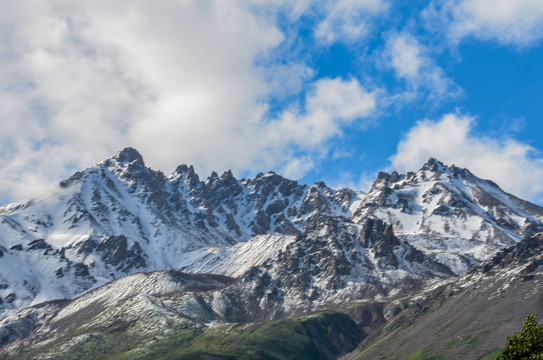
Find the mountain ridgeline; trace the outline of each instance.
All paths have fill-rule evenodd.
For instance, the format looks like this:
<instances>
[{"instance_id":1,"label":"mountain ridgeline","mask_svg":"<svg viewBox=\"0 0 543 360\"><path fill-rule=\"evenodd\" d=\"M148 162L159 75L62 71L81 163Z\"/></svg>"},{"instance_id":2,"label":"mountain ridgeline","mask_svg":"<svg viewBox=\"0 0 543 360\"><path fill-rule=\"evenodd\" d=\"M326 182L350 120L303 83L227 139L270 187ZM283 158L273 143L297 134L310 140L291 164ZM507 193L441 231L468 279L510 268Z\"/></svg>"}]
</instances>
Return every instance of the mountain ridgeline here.
<instances>
[{"instance_id":1,"label":"mountain ridgeline","mask_svg":"<svg viewBox=\"0 0 543 360\"><path fill-rule=\"evenodd\" d=\"M523 267L539 248L528 254L522 244L543 230L543 208L506 193L491 181L480 179L466 169L445 165L432 158L417 171L404 174L381 172L367 193L350 189L332 189L320 181L308 187L274 173L259 174L253 179L236 179L230 171L201 180L191 166L181 165L169 176L146 167L140 153L128 147L117 154L60 182L58 191L47 197L0 207L0 354L17 358L75 358L88 355L100 344L105 358L160 358L159 353L178 358L200 355L239 358L288 358L287 353L267 353L260 348L274 349L274 331L298 334L310 358L336 358L348 353L383 324L391 324L401 314L419 314L412 305L434 301L447 303L434 292L478 274L489 274ZM214 342L243 344L238 346L213 347ZM122 349L115 345L117 334L124 340ZM534 260L529 278L541 264ZM328 346L309 346L317 339ZM324 329L335 328L333 336Z\"/></svg>"}]
</instances>

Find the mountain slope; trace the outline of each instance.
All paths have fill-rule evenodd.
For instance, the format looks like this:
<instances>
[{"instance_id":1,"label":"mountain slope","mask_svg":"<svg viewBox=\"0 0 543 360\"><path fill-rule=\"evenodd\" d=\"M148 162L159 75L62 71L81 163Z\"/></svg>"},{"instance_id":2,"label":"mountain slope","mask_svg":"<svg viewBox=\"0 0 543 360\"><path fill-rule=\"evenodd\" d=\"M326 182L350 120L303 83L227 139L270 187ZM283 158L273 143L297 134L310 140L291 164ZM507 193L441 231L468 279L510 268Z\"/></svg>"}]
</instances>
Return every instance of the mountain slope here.
<instances>
[{"instance_id":1,"label":"mountain slope","mask_svg":"<svg viewBox=\"0 0 543 360\"><path fill-rule=\"evenodd\" d=\"M523 240L515 246L500 251L496 256L473 269L469 274L447 285L403 301L398 301L393 305L402 310L382 329L360 345L359 349L345 358L352 359L401 359L410 354L426 355L433 358L491 359L506 344L506 337L521 329L527 313L543 313L543 233L541 233Z\"/></svg>"},{"instance_id":2,"label":"mountain slope","mask_svg":"<svg viewBox=\"0 0 543 360\"><path fill-rule=\"evenodd\" d=\"M146 321L166 321L167 325L156 325L167 330L179 322L196 326L200 332L219 323L231 322L242 323L286 318L298 314L337 308L346 301L354 299L371 301L377 298L396 296L418 290L426 281L451 277L450 270L394 236L391 227L378 220L368 220L363 226L332 218L314 219L313 224L308 224L306 231L282 248L272 257L242 273L237 279L221 275L189 274L177 271L162 271L129 275L111 282L70 301L42 306L27 309L5 319L0 324L0 333L5 354L16 353L21 350L63 338L71 344L75 328L83 338L91 335L94 328L106 329L117 323L125 324L126 331L134 331L134 327ZM152 330L149 337L159 336ZM365 333L360 331L358 336L361 340ZM269 242L271 236L260 238ZM379 256L379 252L387 253L386 257ZM234 267L232 271L240 271Z\"/></svg>"},{"instance_id":3,"label":"mountain slope","mask_svg":"<svg viewBox=\"0 0 543 360\"><path fill-rule=\"evenodd\" d=\"M279 321L255 322L256 316L251 313L252 320L247 322L245 313L251 312L252 303L236 303L230 294L247 284L248 278L239 280L213 275L193 275L170 271L131 275L106 285L67 303L48 305L51 312L40 320L31 335L12 342L0 350L2 356L17 359L86 356L99 348L104 352L103 358L132 358L137 354L143 358L187 358L194 358L201 355L238 358L334 358L344 354L346 359L402 359L412 355L418 358L449 358L476 359L491 358L505 342L506 337L521 327L526 313L542 310L543 234L538 234L502 251L461 278L450 280L414 294L384 297L364 304L363 296L351 302L336 304L336 308L349 314L325 313L289 316ZM367 338L353 353L345 354L367 336L366 328L373 329L367 311L368 305L378 308L377 312L388 319L387 325ZM363 316L356 316L356 312L364 312ZM312 344L324 346L316 349Z\"/></svg>"},{"instance_id":4,"label":"mountain slope","mask_svg":"<svg viewBox=\"0 0 543 360\"><path fill-rule=\"evenodd\" d=\"M232 284L234 279L218 275L202 274L188 274L178 271L169 270L133 274L111 282L72 300L41 304L27 309L3 320L0 326L1 353L5 356L10 353L23 351L32 345L44 341L48 343L55 339L91 335L95 328L113 329L117 327L128 328L138 327L141 336L158 331L152 336L159 336L160 330L167 330L181 324L193 324L197 328L202 328L202 322L211 322L218 318L212 307L206 307L205 301L198 301L198 292L212 292ZM190 294L182 300L165 304L162 300L168 297L181 295L181 300L185 294ZM140 325L146 327L146 331L139 329Z\"/></svg>"},{"instance_id":5,"label":"mountain slope","mask_svg":"<svg viewBox=\"0 0 543 360\"><path fill-rule=\"evenodd\" d=\"M344 314L329 312L314 314L264 323L228 324L209 327L171 312L159 316L168 321L159 322L154 314L147 309L142 308L143 315L127 323L125 318L120 318L109 312L115 319L107 328L92 323L88 327L75 329L70 336L60 337L40 346L24 349L22 353L8 358L13 359L116 359L210 359L335 359L355 348L362 338L355 322Z\"/></svg>"}]
</instances>

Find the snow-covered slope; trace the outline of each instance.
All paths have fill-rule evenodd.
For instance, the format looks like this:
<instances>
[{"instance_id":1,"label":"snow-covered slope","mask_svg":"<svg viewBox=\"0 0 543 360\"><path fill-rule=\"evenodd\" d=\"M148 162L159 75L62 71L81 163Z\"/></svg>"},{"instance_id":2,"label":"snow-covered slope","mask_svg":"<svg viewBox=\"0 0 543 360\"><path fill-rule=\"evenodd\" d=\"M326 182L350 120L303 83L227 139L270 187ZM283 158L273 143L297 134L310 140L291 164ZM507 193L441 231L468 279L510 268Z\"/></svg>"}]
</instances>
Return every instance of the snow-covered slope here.
<instances>
[{"instance_id":1,"label":"snow-covered slope","mask_svg":"<svg viewBox=\"0 0 543 360\"><path fill-rule=\"evenodd\" d=\"M189 274L172 270L132 274L110 282L75 299L46 303L25 309L0 321L0 357L5 358L10 352L24 350L34 343L60 336L73 335L76 329L98 323L102 328L111 329L119 325L114 317L119 316L125 318L124 328L134 325L136 319L146 323L144 329L137 329L141 332L146 331L154 336L158 335L151 323L158 323L165 327L172 327L174 323L188 316L194 322L208 321L213 320L213 307L205 308L205 304L199 307L194 294L216 290L232 284L235 279L218 275L206 274ZM181 300L169 307L165 303L168 296L180 296ZM146 318L145 314L152 314ZM127 322L126 317L131 318ZM208 313L212 314L210 319Z\"/></svg>"},{"instance_id":2,"label":"snow-covered slope","mask_svg":"<svg viewBox=\"0 0 543 360\"><path fill-rule=\"evenodd\" d=\"M418 172L401 175L394 172L390 174L382 172L351 217L355 223L369 217L381 219L386 222L393 225L395 233L425 253L434 255L437 260L449 266L456 274L461 275L478 263L490 257L502 248L515 244L524 237L542 231L543 208L506 193L491 181L480 179L467 170L453 166L449 167L434 159L430 159Z\"/></svg>"},{"instance_id":3,"label":"snow-covered slope","mask_svg":"<svg viewBox=\"0 0 543 360\"><path fill-rule=\"evenodd\" d=\"M241 242L230 246L221 246L205 248L192 252L187 253L184 258L186 265L182 266L182 270L192 273L208 273L217 274L234 277L239 277L252 268L260 266L267 261L277 258L280 252L285 251L288 245L296 241L296 236L282 235L274 233L267 235L259 235L245 242Z\"/></svg>"},{"instance_id":4,"label":"snow-covered slope","mask_svg":"<svg viewBox=\"0 0 543 360\"><path fill-rule=\"evenodd\" d=\"M340 275L344 284L376 281L386 283L404 273L408 276L434 278L450 272L461 274L504 247L542 229L543 209L504 192L491 182L477 178L467 170L446 166L432 159L417 172L404 175L381 173L368 194L347 189L333 190L320 181L310 186L302 185L271 172L257 175L254 179L236 179L229 171L219 176L215 173L202 182L190 166L180 166L169 176L147 168L137 150L127 148L112 157L61 182L57 192L46 198L0 207L0 318L27 306L54 299L72 298L112 280L135 272L182 268L186 271L223 274L238 277L248 276L252 268L267 269L280 277L281 256L302 259L292 254L297 249L311 258L309 249L317 243L331 251L322 261L335 264L344 257L354 271ZM384 262L391 254L375 252L371 246L347 245L346 238L366 239L360 233L369 219L380 220L392 227L398 247L393 252L399 266L391 276L381 272L385 268L377 266L374 272L364 272L363 267ZM414 262L404 257L418 249L424 267L410 266ZM326 233L329 220L337 222L337 233ZM317 271L311 278L319 289L323 273Z\"/></svg>"},{"instance_id":5,"label":"snow-covered slope","mask_svg":"<svg viewBox=\"0 0 543 360\"><path fill-rule=\"evenodd\" d=\"M379 220L368 219L362 224L355 224L343 218L321 217L310 222L304 232L296 237L295 241L290 241L272 257L257 266L252 267L241 276L239 281L221 291L234 309L244 309L236 321L267 320L302 313L337 307L350 300L370 301L418 291L421 287L429 282L442 280L455 276L450 269L394 235L391 226Z\"/></svg>"},{"instance_id":6,"label":"snow-covered slope","mask_svg":"<svg viewBox=\"0 0 543 360\"><path fill-rule=\"evenodd\" d=\"M188 252L212 246L236 244L257 235L278 232L282 234L294 234L304 227L309 218L316 214L345 213L343 197L353 198L357 195L351 191L336 192L320 184L308 187L271 173L258 175L254 180L236 180L229 171L219 177L214 172L206 181L200 181L191 167L181 166L169 177L145 167L141 157L134 149L128 148L114 156L61 182L59 191L47 198L0 207L0 297L3 301L0 310L15 309L51 299L73 297L106 282L136 271L143 271L180 268L186 261Z\"/></svg>"}]
</instances>

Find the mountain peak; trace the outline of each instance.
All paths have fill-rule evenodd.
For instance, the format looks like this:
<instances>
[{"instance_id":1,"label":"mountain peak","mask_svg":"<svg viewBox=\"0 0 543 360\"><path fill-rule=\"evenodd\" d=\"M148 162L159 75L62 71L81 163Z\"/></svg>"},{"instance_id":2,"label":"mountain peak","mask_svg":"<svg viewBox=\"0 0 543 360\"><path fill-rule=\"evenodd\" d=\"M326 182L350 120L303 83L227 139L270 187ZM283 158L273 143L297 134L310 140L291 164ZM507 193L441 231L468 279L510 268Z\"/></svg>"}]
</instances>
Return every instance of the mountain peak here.
<instances>
[{"instance_id":1,"label":"mountain peak","mask_svg":"<svg viewBox=\"0 0 543 360\"><path fill-rule=\"evenodd\" d=\"M421 170L426 170L434 172L443 172L445 171L449 168L436 158L430 157L427 161L422 167Z\"/></svg>"},{"instance_id":2,"label":"mountain peak","mask_svg":"<svg viewBox=\"0 0 543 360\"><path fill-rule=\"evenodd\" d=\"M227 170L229 171L225 171L220 177L221 180L226 181L235 181L235 178L231 170Z\"/></svg>"},{"instance_id":3,"label":"mountain peak","mask_svg":"<svg viewBox=\"0 0 543 360\"><path fill-rule=\"evenodd\" d=\"M190 167L185 164L184 164L177 166L177 167L174 172L176 174L184 174L188 172L189 172Z\"/></svg>"},{"instance_id":4,"label":"mountain peak","mask_svg":"<svg viewBox=\"0 0 543 360\"><path fill-rule=\"evenodd\" d=\"M135 149L131 147L127 147L122 150L116 154L97 164L98 167L103 166L108 167L112 166L116 166L119 164L137 164L141 167L145 167L143 159L140 153ZM69 178L61 181L58 185L62 188L66 188L73 184L78 182L85 177L88 173L88 169L84 171L77 171Z\"/></svg>"},{"instance_id":5,"label":"mountain peak","mask_svg":"<svg viewBox=\"0 0 543 360\"><path fill-rule=\"evenodd\" d=\"M140 153L135 149L131 147L127 147L112 157L112 159L114 159L121 163L133 163L135 162L140 164L143 166L145 165L142 157Z\"/></svg>"},{"instance_id":6,"label":"mountain peak","mask_svg":"<svg viewBox=\"0 0 543 360\"><path fill-rule=\"evenodd\" d=\"M200 181L199 177L196 173L193 166L192 165L188 166L184 164L183 165L179 165L176 169L174 173L174 177L176 175L180 176L180 178L192 187L196 187Z\"/></svg>"}]
</instances>

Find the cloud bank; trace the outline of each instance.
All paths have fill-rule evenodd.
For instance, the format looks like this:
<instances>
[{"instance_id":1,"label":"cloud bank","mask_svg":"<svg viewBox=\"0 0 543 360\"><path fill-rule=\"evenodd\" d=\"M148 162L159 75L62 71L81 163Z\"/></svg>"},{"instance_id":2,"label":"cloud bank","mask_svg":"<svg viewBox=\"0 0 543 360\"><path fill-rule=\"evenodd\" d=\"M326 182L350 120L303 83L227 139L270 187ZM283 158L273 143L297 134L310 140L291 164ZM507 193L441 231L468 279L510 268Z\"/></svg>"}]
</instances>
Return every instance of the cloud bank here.
<instances>
[{"instance_id":1,"label":"cloud bank","mask_svg":"<svg viewBox=\"0 0 543 360\"><path fill-rule=\"evenodd\" d=\"M410 10L397 19L399 5L385 0L294 1L248 0L119 1L24 0L3 2L0 20L0 202L36 196L74 171L97 162L129 145L140 150L148 165L168 173L181 163L192 163L201 174L230 169L242 177L270 169L298 179L324 163L347 162L354 152L367 153L370 159L373 149L360 147L355 136L375 125L388 126L382 118L417 105L435 110L444 103L460 98L463 92L438 58L462 41L494 41L503 46L531 47L543 38L543 5L537 0L502 1L476 0L434 1L425 9ZM447 115L437 122L422 121L410 130L393 158L393 165L413 170L431 154L447 162L467 166L503 185L506 189L527 196L540 196L543 178L538 171L532 172L532 180L523 179L516 185L503 171L522 171L542 165L534 149L513 139L490 139L473 133L474 120L458 115ZM321 73L320 65L335 67L326 57L339 49L347 70ZM468 157L466 146L478 149L480 162ZM342 173L352 174L359 164L355 164ZM396 134L410 126L411 117ZM418 141L436 135L425 144Z\"/></svg>"},{"instance_id":2,"label":"cloud bank","mask_svg":"<svg viewBox=\"0 0 543 360\"><path fill-rule=\"evenodd\" d=\"M153 168L171 171L180 163L193 163L202 173L232 169L237 172L275 168L296 177L311 169L315 158L326 152L327 141L341 135L343 126L370 116L376 107L376 96L354 79L311 79L311 70L302 61L287 63L274 60L274 52L285 42L287 34L276 25L279 12L294 21L308 8L308 2L234 1L107 1L77 2L54 0L24 0L5 3L0 30L0 120L2 127L0 142L1 159L0 198L28 198L41 192L45 186L74 170L95 163L128 145L136 147ZM303 91L307 95L270 116L268 99ZM353 6L344 1L338 10L331 4L329 17Z\"/></svg>"}]
</instances>

